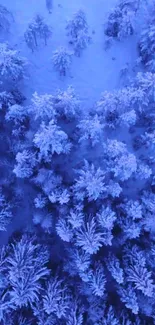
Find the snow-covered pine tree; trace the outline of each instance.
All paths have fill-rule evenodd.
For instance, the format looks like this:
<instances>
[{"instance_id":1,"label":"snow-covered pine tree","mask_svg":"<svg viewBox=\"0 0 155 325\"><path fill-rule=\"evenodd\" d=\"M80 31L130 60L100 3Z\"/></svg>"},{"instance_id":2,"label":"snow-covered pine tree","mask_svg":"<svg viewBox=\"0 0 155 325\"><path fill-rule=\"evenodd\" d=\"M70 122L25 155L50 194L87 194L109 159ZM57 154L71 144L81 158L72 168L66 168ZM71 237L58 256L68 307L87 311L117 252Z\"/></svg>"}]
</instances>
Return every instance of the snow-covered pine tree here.
<instances>
[{"instance_id":1,"label":"snow-covered pine tree","mask_svg":"<svg viewBox=\"0 0 155 325\"><path fill-rule=\"evenodd\" d=\"M71 146L70 142L68 141L68 137L66 133L60 129L60 127L55 124L53 120L51 120L47 126L43 121L37 133L35 134L33 142L34 142L36 148L38 148L41 159L42 157L45 161L49 161L50 157L55 153L59 155L59 154L64 153L69 153Z\"/></svg>"},{"instance_id":2,"label":"snow-covered pine tree","mask_svg":"<svg viewBox=\"0 0 155 325\"><path fill-rule=\"evenodd\" d=\"M87 116L83 119L81 120L77 126L80 131L80 133L79 142L88 141L94 146L99 143L103 140L103 133L105 125L106 124L102 123L98 115L97 114L94 116Z\"/></svg>"},{"instance_id":3,"label":"snow-covered pine tree","mask_svg":"<svg viewBox=\"0 0 155 325\"><path fill-rule=\"evenodd\" d=\"M74 193L78 200L84 200L86 197L89 201L96 200L105 192L106 192L106 186L104 182L105 174L100 168L97 168L97 170L93 164L89 164L85 159L83 168L79 170L76 171L79 176L76 181L75 185L73 187Z\"/></svg>"},{"instance_id":4,"label":"snow-covered pine tree","mask_svg":"<svg viewBox=\"0 0 155 325\"><path fill-rule=\"evenodd\" d=\"M74 15L72 19L67 22L66 31L67 29L67 34L70 38L71 36L71 41L77 39L78 35L80 31L84 31L87 32L88 30L88 26L86 18L86 16L83 10L79 9Z\"/></svg>"},{"instance_id":5,"label":"snow-covered pine tree","mask_svg":"<svg viewBox=\"0 0 155 325\"><path fill-rule=\"evenodd\" d=\"M49 273L49 271L46 266L48 261L49 255L46 249L41 247L41 245L35 243L35 238L29 238L29 236L23 236L20 240L15 242L12 246L9 255L7 259L8 267L8 276L10 287L10 292L11 302L17 307L21 308L22 306L26 306L30 305L40 298L39 297L41 288L41 284L40 280L46 278Z\"/></svg>"},{"instance_id":6,"label":"snow-covered pine tree","mask_svg":"<svg viewBox=\"0 0 155 325\"><path fill-rule=\"evenodd\" d=\"M30 178L28 177L32 176L34 168L35 167L37 162L36 159L35 153L34 153L30 151L25 149L23 152L18 152L16 156L16 160L17 164L15 166L13 171L16 175L17 177L22 178Z\"/></svg>"},{"instance_id":7,"label":"snow-covered pine tree","mask_svg":"<svg viewBox=\"0 0 155 325\"><path fill-rule=\"evenodd\" d=\"M82 249L87 253L90 254L95 254L103 245L104 238L102 233L98 228L95 218L91 217L93 218L90 217L88 221L80 228L76 231L76 245L83 248Z\"/></svg>"},{"instance_id":8,"label":"snow-covered pine tree","mask_svg":"<svg viewBox=\"0 0 155 325\"><path fill-rule=\"evenodd\" d=\"M71 86L70 86L64 91L58 90L56 94L52 97L54 97L53 100L54 108L60 119L62 118L66 118L68 121L72 121L72 119L79 118L79 113L81 112L80 101L78 97L77 97L73 87Z\"/></svg>"},{"instance_id":9,"label":"snow-covered pine tree","mask_svg":"<svg viewBox=\"0 0 155 325\"><path fill-rule=\"evenodd\" d=\"M67 32L67 34L70 38L70 42L68 43L72 44L74 49L75 55L80 56L83 49L84 49L87 47L91 40L91 38L89 35L88 30L88 26L86 18L84 11L80 9L80 10L75 13L72 19L68 21L66 28Z\"/></svg>"},{"instance_id":10,"label":"snow-covered pine tree","mask_svg":"<svg viewBox=\"0 0 155 325\"><path fill-rule=\"evenodd\" d=\"M81 52L85 49L87 48L91 41L91 38L86 30L80 30L78 33L77 37L74 41L73 39L73 46L75 55L79 57L81 56Z\"/></svg>"},{"instance_id":11,"label":"snow-covered pine tree","mask_svg":"<svg viewBox=\"0 0 155 325\"><path fill-rule=\"evenodd\" d=\"M120 286L118 289L118 293L122 302L126 304L124 305L131 310L132 310L133 314L138 314L139 310L139 308L136 294L134 288L133 289L132 285L127 285L126 288L124 288Z\"/></svg>"},{"instance_id":12,"label":"snow-covered pine tree","mask_svg":"<svg viewBox=\"0 0 155 325\"><path fill-rule=\"evenodd\" d=\"M37 48L41 40L42 41L43 39L44 44L47 45L47 41L52 35L52 28L48 25L45 22L43 17L39 15L36 15L36 16L31 23L29 23L28 27L24 34L26 45L33 51Z\"/></svg>"},{"instance_id":13,"label":"snow-covered pine tree","mask_svg":"<svg viewBox=\"0 0 155 325\"><path fill-rule=\"evenodd\" d=\"M36 92L34 93L33 93L31 101L32 103L29 108L29 112L33 115L35 120L45 121L49 121L51 119L55 119L56 113L54 106L54 96L53 96L49 94L40 95Z\"/></svg>"},{"instance_id":14,"label":"snow-covered pine tree","mask_svg":"<svg viewBox=\"0 0 155 325\"><path fill-rule=\"evenodd\" d=\"M5 81L13 83L13 82L16 83L25 77L25 68L27 64L27 60L25 58L21 57L18 51L16 50L11 49L6 43L0 43L0 81L3 82Z\"/></svg>"},{"instance_id":15,"label":"snow-covered pine tree","mask_svg":"<svg viewBox=\"0 0 155 325\"><path fill-rule=\"evenodd\" d=\"M70 68L72 60L72 53L63 47L61 47L53 53L52 61L55 69L59 72L60 76L65 76L67 72Z\"/></svg>"},{"instance_id":16,"label":"snow-covered pine tree","mask_svg":"<svg viewBox=\"0 0 155 325\"><path fill-rule=\"evenodd\" d=\"M109 37L113 37L120 40L134 33L134 25L137 8L135 5L139 1L137 0L134 4L132 0L126 1L127 0L123 1L119 1L121 2L113 9L111 11L108 18L108 21L105 28L105 34Z\"/></svg>"}]
</instances>

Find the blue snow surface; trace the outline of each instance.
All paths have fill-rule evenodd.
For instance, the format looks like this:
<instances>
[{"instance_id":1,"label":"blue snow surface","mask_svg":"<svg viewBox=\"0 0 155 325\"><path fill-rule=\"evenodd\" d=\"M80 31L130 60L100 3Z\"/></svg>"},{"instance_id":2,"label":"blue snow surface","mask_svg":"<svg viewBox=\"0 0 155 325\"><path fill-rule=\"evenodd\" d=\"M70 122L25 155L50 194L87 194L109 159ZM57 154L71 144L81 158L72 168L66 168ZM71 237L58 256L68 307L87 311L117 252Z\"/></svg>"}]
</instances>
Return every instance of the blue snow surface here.
<instances>
[{"instance_id":1,"label":"blue snow surface","mask_svg":"<svg viewBox=\"0 0 155 325\"><path fill-rule=\"evenodd\" d=\"M0 298L0 325L155 325L155 129L155 0L27 0L0 0Z\"/></svg>"}]
</instances>

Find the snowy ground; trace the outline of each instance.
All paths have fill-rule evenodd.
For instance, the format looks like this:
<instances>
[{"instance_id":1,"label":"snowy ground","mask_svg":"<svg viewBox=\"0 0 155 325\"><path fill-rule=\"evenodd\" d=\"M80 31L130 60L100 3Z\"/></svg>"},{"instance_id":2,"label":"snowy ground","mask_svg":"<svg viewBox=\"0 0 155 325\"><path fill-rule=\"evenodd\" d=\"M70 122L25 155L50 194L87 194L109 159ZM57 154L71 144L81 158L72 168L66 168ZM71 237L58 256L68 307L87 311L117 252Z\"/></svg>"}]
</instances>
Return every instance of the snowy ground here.
<instances>
[{"instance_id":1,"label":"snowy ground","mask_svg":"<svg viewBox=\"0 0 155 325\"><path fill-rule=\"evenodd\" d=\"M15 20L14 26L8 41L14 46L21 51L22 55L26 56L30 62L29 71L29 76L30 80L27 80L25 86L25 92L28 98L35 91L42 93L51 93L58 88L65 89L69 85L73 85L77 93L83 101L84 107L91 107L94 102L99 99L100 95L103 90L112 90L120 85L119 80L120 70L127 61L132 68L137 57L137 53L136 36L129 38L123 42L115 42L109 51L104 51L104 25L107 19L108 12L119 0L111 0L107 1L103 0L81 0L77 1L57 0L53 0L53 14L48 14L44 0L2 0L1 3L8 7L13 13ZM90 34L92 37L92 42L86 50L84 50L80 58L74 56L72 66L68 76L64 78L60 78L53 68L51 61L52 52L62 45L68 48L68 41L65 29L67 19L72 18L73 14L81 7L86 13L87 18L90 29ZM26 45L23 36L28 24L37 13L41 14L45 19L53 28L53 36L49 41L47 47L42 47L36 52L32 54Z\"/></svg>"}]
</instances>

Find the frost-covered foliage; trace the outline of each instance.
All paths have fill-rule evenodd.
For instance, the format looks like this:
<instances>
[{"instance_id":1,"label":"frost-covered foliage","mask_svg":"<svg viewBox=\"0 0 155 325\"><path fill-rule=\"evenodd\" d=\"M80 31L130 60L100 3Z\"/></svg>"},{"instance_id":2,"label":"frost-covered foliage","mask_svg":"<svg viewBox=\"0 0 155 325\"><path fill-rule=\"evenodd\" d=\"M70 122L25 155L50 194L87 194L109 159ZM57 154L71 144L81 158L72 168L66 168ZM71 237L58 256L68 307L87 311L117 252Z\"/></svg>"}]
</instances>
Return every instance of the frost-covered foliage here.
<instances>
[{"instance_id":1,"label":"frost-covered foliage","mask_svg":"<svg viewBox=\"0 0 155 325\"><path fill-rule=\"evenodd\" d=\"M73 235L72 232L71 226L67 220L63 219L59 219L56 225L56 229L57 233L63 241L68 242L70 242L72 238Z\"/></svg>"},{"instance_id":2,"label":"frost-covered foliage","mask_svg":"<svg viewBox=\"0 0 155 325\"><path fill-rule=\"evenodd\" d=\"M51 203L54 203L59 202L61 206L62 205L65 203L68 203L70 197L69 192L62 183L62 178L60 175L54 174L54 172L49 169L41 168L38 173L33 179L33 182L40 188L41 188L44 193L43 197L47 200L47 196Z\"/></svg>"},{"instance_id":3,"label":"frost-covered foliage","mask_svg":"<svg viewBox=\"0 0 155 325\"><path fill-rule=\"evenodd\" d=\"M66 27L68 35L70 35L74 40L74 38L76 39L78 35L79 31L83 30L87 31L88 29L88 25L86 19L86 17L84 11L80 9L79 11L75 13L73 19L69 20Z\"/></svg>"},{"instance_id":4,"label":"frost-covered foliage","mask_svg":"<svg viewBox=\"0 0 155 325\"><path fill-rule=\"evenodd\" d=\"M72 61L72 53L63 47L61 47L53 53L52 60L55 70L57 70L59 72L60 76L65 76L67 72L70 68Z\"/></svg>"},{"instance_id":5,"label":"frost-covered foliage","mask_svg":"<svg viewBox=\"0 0 155 325\"><path fill-rule=\"evenodd\" d=\"M133 314L138 314L139 309L138 304L137 297L132 286L131 287L130 285L125 288L125 289L121 287L119 289L119 293L121 301L124 303L127 308L132 310Z\"/></svg>"},{"instance_id":6,"label":"frost-covered foliage","mask_svg":"<svg viewBox=\"0 0 155 325\"><path fill-rule=\"evenodd\" d=\"M65 118L69 120L71 120L75 118L78 118L80 113L81 113L80 101L78 97L77 97L73 87L71 86L70 86L64 91L59 90L54 97L54 107L59 118Z\"/></svg>"},{"instance_id":7,"label":"frost-covered foliage","mask_svg":"<svg viewBox=\"0 0 155 325\"><path fill-rule=\"evenodd\" d=\"M83 200L84 198L88 198L88 200L96 200L106 191L106 187L104 181L104 177L105 179L104 173L99 167L97 170L93 164L90 165L85 159L83 169L79 170L77 170L77 174L79 175L74 186L75 195L79 200Z\"/></svg>"},{"instance_id":8,"label":"frost-covered foliage","mask_svg":"<svg viewBox=\"0 0 155 325\"><path fill-rule=\"evenodd\" d=\"M99 100L86 111L84 106L69 83L68 78L59 80L64 86L53 93L42 93L40 86L26 102L20 90L7 79L1 84L0 101L0 115L1 119L0 138L1 142L0 159L0 231L6 230L12 218L8 234L18 228L10 237L7 246L0 249L0 325L125 325L154 325L155 313L155 243L155 224L154 220L155 210L155 160L154 156L155 146L155 122L154 103L155 76L153 72L140 72L124 88L104 92ZM84 12L79 11L67 25L67 30L73 46L79 48L78 41L81 42L80 52L88 40L88 27ZM32 25L28 27L30 47L34 49L44 40L50 36L49 28L38 15ZM119 7L126 20L130 12L135 13L138 1L124 0ZM60 73L65 74L71 61L62 56L57 66ZM126 23L125 33L131 32ZM27 227L22 228L22 218ZM123 37L123 33L116 36ZM9 48L3 44L4 49Z\"/></svg>"},{"instance_id":9,"label":"frost-covered foliage","mask_svg":"<svg viewBox=\"0 0 155 325\"><path fill-rule=\"evenodd\" d=\"M11 48L5 43L0 43L0 76L1 82L15 82L15 83L23 79L25 75L25 67L27 63L26 59L20 56L19 52L18 51Z\"/></svg>"},{"instance_id":10,"label":"frost-covered foliage","mask_svg":"<svg viewBox=\"0 0 155 325\"><path fill-rule=\"evenodd\" d=\"M13 171L16 175L17 177L22 178L28 178L33 174L33 170L36 164L36 161L35 154L27 150L22 151L24 152L18 152L16 156L16 160L17 164L16 164L14 169Z\"/></svg>"},{"instance_id":11,"label":"frost-covered foliage","mask_svg":"<svg viewBox=\"0 0 155 325\"><path fill-rule=\"evenodd\" d=\"M86 30L82 30L78 32L78 36L77 36L76 40L71 41L73 42L73 43L75 55L78 55L76 56L80 57L82 50L87 48L87 47L90 43L91 42L91 38L88 34Z\"/></svg>"},{"instance_id":12,"label":"frost-covered foliage","mask_svg":"<svg viewBox=\"0 0 155 325\"><path fill-rule=\"evenodd\" d=\"M139 0L134 1L132 0L120 0L120 3L113 9L109 15L107 24L105 29L105 33L107 36L116 38L120 40L128 36L133 34L134 32L135 16L138 9L139 1Z\"/></svg>"},{"instance_id":13,"label":"frost-covered foliage","mask_svg":"<svg viewBox=\"0 0 155 325\"><path fill-rule=\"evenodd\" d=\"M144 26L140 36L139 44L139 50L140 58L143 64L151 71L155 71L154 51L155 49L155 29L154 10L154 4L153 2L152 14L153 15L149 16L149 22Z\"/></svg>"},{"instance_id":14,"label":"frost-covered foliage","mask_svg":"<svg viewBox=\"0 0 155 325\"><path fill-rule=\"evenodd\" d=\"M88 285L92 292L95 296L103 297L105 292L105 290L106 278L104 273L104 269L101 263L96 263L95 268L94 270L90 269L89 273L88 271L86 282L88 282Z\"/></svg>"},{"instance_id":15,"label":"frost-covered foliage","mask_svg":"<svg viewBox=\"0 0 155 325\"><path fill-rule=\"evenodd\" d=\"M64 282L56 277L55 278L51 278L49 282L47 284L47 288L45 288L45 293L43 296L43 308L48 315L52 314L56 314L56 315L58 318L59 319L65 316L68 311L69 305L68 306L69 300L68 294L67 292L67 288Z\"/></svg>"},{"instance_id":16,"label":"frost-covered foliage","mask_svg":"<svg viewBox=\"0 0 155 325\"><path fill-rule=\"evenodd\" d=\"M69 36L70 40L70 42L68 43L72 44L74 49L75 55L80 56L83 49L87 48L87 47L91 40L91 38L89 35L88 30L88 26L86 18L84 11L80 9L80 10L75 13L72 19L67 22L66 31L67 29L67 35Z\"/></svg>"},{"instance_id":17,"label":"frost-covered foliage","mask_svg":"<svg viewBox=\"0 0 155 325\"><path fill-rule=\"evenodd\" d=\"M120 264L119 259L117 259L114 255L110 254L109 254L106 265L107 265L107 267L112 276L116 281L118 284L122 284L124 281L123 269L121 268Z\"/></svg>"},{"instance_id":18,"label":"frost-covered foliage","mask_svg":"<svg viewBox=\"0 0 155 325\"><path fill-rule=\"evenodd\" d=\"M0 256L0 262L1 282L0 289L2 297L0 307L0 317L1 321L6 319L9 314L11 322L16 315L16 319L18 316L21 322L23 320L19 317L20 315L20 308L24 307L24 306L28 308L33 302L38 301L41 288L41 280L48 276L49 272L46 266L47 260L48 262L49 255L46 249L42 249L41 245L40 245L35 242L35 238L31 238L30 236L25 235L18 241L16 241L9 246L7 250L1 247ZM18 307L19 313L16 312ZM9 324L15 324L13 323L8 323Z\"/></svg>"},{"instance_id":19,"label":"frost-covered foliage","mask_svg":"<svg viewBox=\"0 0 155 325\"><path fill-rule=\"evenodd\" d=\"M57 119L66 118L67 120L71 120L77 118L81 110L80 109L80 101L76 95L73 87L69 86L65 91L58 90L54 95L48 94L40 95L36 92L34 93L31 100L31 104L28 109L29 113L34 117L34 120L45 121L50 121L51 119L55 120Z\"/></svg>"},{"instance_id":20,"label":"frost-covered foliage","mask_svg":"<svg viewBox=\"0 0 155 325\"><path fill-rule=\"evenodd\" d=\"M103 137L104 124L102 124L97 114L93 117L88 117L80 121L79 125L78 126L79 129L81 134L80 137L79 142L81 142L85 140L87 140L91 142L93 146L101 141L102 141Z\"/></svg>"},{"instance_id":21,"label":"frost-covered foliage","mask_svg":"<svg viewBox=\"0 0 155 325\"><path fill-rule=\"evenodd\" d=\"M10 105L5 117L7 121L10 121L16 123L14 124L19 123L24 123L27 117L28 117L28 113L26 108L25 107L18 104L13 104L15 105Z\"/></svg>"},{"instance_id":22,"label":"frost-covered foliage","mask_svg":"<svg viewBox=\"0 0 155 325\"><path fill-rule=\"evenodd\" d=\"M40 127L40 129L35 135L33 140L35 145L39 150L40 158L42 158L48 161L49 157L55 153L59 155L59 154L64 153L68 153L70 150L70 143L69 143L67 134L63 131L56 124L55 125L53 120L51 120L47 126L43 121Z\"/></svg>"},{"instance_id":23,"label":"frost-covered foliage","mask_svg":"<svg viewBox=\"0 0 155 325\"><path fill-rule=\"evenodd\" d=\"M116 216L114 210L113 212L109 206L107 207L102 206L101 210L97 214L97 219L101 229L103 233L103 239L104 245L112 245L112 238L113 240L112 230L114 226L114 224L116 220Z\"/></svg>"},{"instance_id":24,"label":"frost-covered foliage","mask_svg":"<svg viewBox=\"0 0 155 325\"><path fill-rule=\"evenodd\" d=\"M51 95L46 94L42 95L38 95L38 94L39 93L35 92L32 97L32 104L29 110L34 116L34 118L35 120L40 119L40 120L53 119L55 118L56 113L53 106L53 96Z\"/></svg>"},{"instance_id":25,"label":"frost-covered foliage","mask_svg":"<svg viewBox=\"0 0 155 325\"><path fill-rule=\"evenodd\" d=\"M0 231L6 231L7 229L8 224L9 224L12 219L12 208L10 203L8 202L7 201L5 197L2 193L1 191L0 193Z\"/></svg>"},{"instance_id":26,"label":"frost-covered foliage","mask_svg":"<svg viewBox=\"0 0 155 325\"><path fill-rule=\"evenodd\" d=\"M114 177L120 179L118 180L124 181L130 178L135 171L136 173L137 167L137 163L136 158L134 154L128 152L125 144L116 140L107 140L107 145L105 149L106 154L108 155L108 159L107 163L109 170L113 173Z\"/></svg>"},{"instance_id":27,"label":"frost-covered foliage","mask_svg":"<svg viewBox=\"0 0 155 325\"><path fill-rule=\"evenodd\" d=\"M104 240L102 232L100 232L97 228L97 226L94 218L90 218L86 223L84 226L77 230L76 235L76 245L83 248L82 249L87 253L92 254L96 253L103 244L103 240Z\"/></svg>"},{"instance_id":28,"label":"frost-covered foliage","mask_svg":"<svg viewBox=\"0 0 155 325\"><path fill-rule=\"evenodd\" d=\"M46 24L43 17L39 15L36 15L36 16L30 24L29 24L27 29L25 33L24 34L25 41L28 47L33 51L39 46L42 41L43 41L46 46L47 44L47 40L51 37L52 33L52 31L51 27Z\"/></svg>"},{"instance_id":29,"label":"frost-covered foliage","mask_svg":"<svg viewBox=\"0 0 155 325\"><path fill-rule=\"evenodd\" d=\"M48 253L44 250L40 246L33 243L30 238L24 237L17 243L12 244L12 251L7 259L8 267L8 277L11 288L10 293L11 302L16 306L22 307L31 304L39 298L39 294L41 289L41 284L39 280L45 277L49 272L46 266L45 266L48 260Z\"/></svg>"}]
</instances>

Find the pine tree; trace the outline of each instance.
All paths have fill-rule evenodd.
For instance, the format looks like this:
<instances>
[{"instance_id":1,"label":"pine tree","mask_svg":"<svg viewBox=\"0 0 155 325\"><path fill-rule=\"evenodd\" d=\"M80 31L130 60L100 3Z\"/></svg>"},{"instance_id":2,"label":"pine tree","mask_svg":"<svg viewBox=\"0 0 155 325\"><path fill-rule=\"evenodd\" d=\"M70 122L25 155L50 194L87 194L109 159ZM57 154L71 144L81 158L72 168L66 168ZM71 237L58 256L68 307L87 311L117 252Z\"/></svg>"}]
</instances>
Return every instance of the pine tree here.
<instances>
[{"instance_id":1,"label":"pine tree","mask_svg":"<svg viewBox=\"0 0 155 325\"><path fill-rule=\"evenodd\" d=\"M24 235L19 242L12 243L12 248L10 253L7 259L8 265L8 274L9 282L11 287L10 292L11 301L15 306L19 307L31 305L35 301L39 299L40 289L41 291L41 285L40 280L47 276L49 272L46 266L48 259L48 254L46 250L41 248L41 245L35 244L34 240Z\"/></svg>"},{"instance_id":2,"label":"pine tree","mask_svg":"<svg viewBox=\"0 0 155 325\"><path fill-rule=\"evenodd\" d=\"M114 308L110 305L106 313L104 313L104 315L99 322L94 325L120 325L118 318L116 317L114 312Z\"/></svg>"},{"instance_id":3,"label":"pine tree","mask_svg":"<svg viewBox=\"0 0 155 325\"><path fill-rule=\"evenodd\" d=\"M120 122L119 122L121 126L129 128L130 127L133 125L135 125L137 118L137 116L135 110L131 110L131 111L121 114L119 120L120 118Z\"/></svg>"},{"instance_id":4,"label":"pine tree","mask_svg":"<svg viewBox=\"0 0 155 325\"><path fill-rule=\"evenodd\" d=\"M72 305L70 307L70 311L66 321L66 325L83 325L84 323L84 319L83 315L84 313L82 308L79 308L77 301L73 301Z\"/></svg>"},{"instance_id":5,"label":"pine tree","mask_svg":"<svg viewBox=\"0 0 155 325\"><path fill-rule=\"evenodd\" d=\"M56 112L60 118L65 118L70 121L71 120L74 118L79 118L79 114L81 111L80 105L80 101L76 95L74 90L72 86L70 86L64 91L59 90L54 97L53 101L54 103L54 108Z\"/></svg>"},{"instance_id":6,"label":"pine tree","mask_svg":"<svg viewBox=\"0 0 155 325\"><path fill-rule=\"evenodd\" d=\"M140 179L142 180L149 179L152 174L152 169L149 167L150 166L142 162L141 161L138 165L138 167L135 175L136 179Z\"/></svg>"},{"instance_id":7,"label":"pine tree","mask_svg":"<svg viewBox=\"0 0 155 325\"><path fill-rule=\"evenodd\" d=\"M68 140L68 137L66 133L60 129L60 127L55 124L53 120L51 120L47 126L43 121L41 124L39 131L35 134L33 142L34 142L35 146L39 149L40 153L40 157L48 161L51 155L55 153L59 155L59 154L64 153L68 153L70 150L71 146Z\"/></svg>"},{"instance_id":8,"label":"pine tree","mask_svg":"<svg viewBox=\"0 0 155 325\"><path fill-rule=\"evenodd\" d=\"M76 171L79 175L79 177L76 181L76 183L73 187L76 196L79 200L83 200L84 198L88 198L89 201L93 200L97 200L106 190L106 187L104 181L104 177L105 179L104 173L99 167L97 170L93 164L90 165L85 159L83 169Z\"/></svg>"},{"instance_id":9,"label":"pine tree","mask_svg":"<svg viewBox=\"0 0 155 325\"><path fill-rule=\"evenodd\" d=\"M52 33L52 31L51 27L46 24L42 16L38 15L36 15L36 16L30 24L29 24L27 29L24 34L26 45L33 51L38 47L39 43L39 42L43 40L45 45L47 45L47 40L51 37Z\"/></svg>"},{"instance_id":10,"label":"pine tree","mask_svg":"<svg viewBox=\"0 0 155 325\"><path fill-rule=\"evenodd\" d=\"M20 56L17 50L14 50L10 48L9 47L6 43L0 43L0 77L2 82L8 81L17 83L19 81L24 78L25 74L25 67L27 63L26 59Z\"/></svg>"},{"instance_id":11,"label":"pine tree","mask_svg":"<svg viewBox=\"0 0 155 325\"><path fill-rule=\"evenodd\" d=\"M79 211L75 209L73 209L75 210L71 209L67 217L67 219L72 228L75 229L81 227L81 226L83 223L84 217L84 213L83 215L82 211Z\"/></svg>"},{"instance_id":12,"label":"pine tree","mask_svg":"<svg viewBox=\"0 0 155 325\"><path fill-rule=\"evenodd\" d=\"M128 282L132 282L133 283L135 288L142 291L143 294L149 297L152 297L155 286L153 283L153 279L151 277L151 272L148 271L146 267L141 266L140 264L136 263L135 265L129 266L127 270L126 271L128 276L127 279Z\"/></svg>"},{"instance_id":13,"label":"pine tree","mask_svg":"<svg viewBox=\"0 0 155 325\"><path fill-rule=\"evenodd\" d=\"M92 146L94 146L103 140L103 131L105 126L100 120L97 114L93 117L89 116L84 119L82 119L78 125L78 127L80 131L80 135L79 142L81 142L85 140L89 140L91 142Z\"/></svg>"},{"instance_id":14,"label":"pine tree","mask_svg":"<svg viewBox=\"0 0 155 325\"><path fill-rule=\"evenodd\" d=\"M83 226L76 231L76 245L80 247L89 254L93 254L97 252L103 244L103 240L104 240L102 232L99 229L98 231L97 225L94 218L90 218Z\"/></svg>"},{"instance_id":15,"label":"pine tree","mask_svg":"<svg viewBox=\"0 0 155 325\"><path fill-rule=\"evenodd\" d=\"M128 152L125 144L116 140L108 140L107 143L107 147L105 144L105 153L107 153L108 157L107 163L109 171L111 171L114 175L114 177L116 177L122 181L124 181L131 177L134 172L136 172L137 168L137 161L135 155Z\"/></svg>"},{"instance_id":16,"label":"pine tree","mask_svg":"<svg viewBox=\"0 0 155 325\"><path fill-rule=\"evenodd\" d=\"M75 55L79 57L81 56L81 52L85 49L87 48L91 41L91 37L89 36L87 31L83 29L78 32L77 38L73 40L74 51Z\"/></svg>"},{"instance_id":17,"label":"pine tree","mask_svg":"<svg viewBox=\"0 0 155 325\"><path fill-rule=\"evenodd\" d=\"M114 255L111 253L110 252L106 261L106 265L113 278L115 279L118 284L122 284L124 281L124 276L123 269L121 268L119 259Z\"/></svg>"},{"instance_id":18,"label":"pine tree","mask_svg":"<svg viewBox=\"0 0 155 325\"><path fill-rule=\"evenodd\" d=\"M54 97L53 96L48 94L40 95L39 96L37 92L36 91L33 95L31 100L32 104L29 109L30 113L34 115L34 119L36 120L38 119L42 121L47 121L51 119L55 119L56 113L53 101L54 101Z\"/></svg>"},{"instance_id":19,"label":"pine tree","mask_svg":"<svg viewBox=\"0 0 155 325\"><path fill-rule=\"evenodd\" d=\"M71 227L69 223L65 219L59 218L59 219L56 225L56 231L57 233L63 241L68 242L70 242L73 236L73 232Z\"/></svg>"},{"instance_id":20,"label":"pine tree","mask_svg":"<svg viewBox=\"0 0 155 325\"><path fill-rule=\"evenodd\" d=\"M144 28L143 28L140 39L139 44L139 51L141 59L144 65L152 71L155 71L154 53L155 47L155 32L154 19L150 19L150 21L148 25Z\"/></svg>"},{"instance_id":21,"label":"pine tree","mask_svg":"<svg viewBox=\"0 0 155 325\"><path fill-rule=\"evenodd\" d=\"M55 278L50 278L45 289L45 291L43 297L43 308L48 315L53 314L53 313L59 318L65 317L69 307L69 301L68 297L67 288L63 282L63 281L58 278L59 277L53 277Z\"/></svg>"},{"instance_id":22,"label":"pine tree","mask_svg":"<svg viewBox=\"0 0 155 325\"><path fill-rule=\"evenodd\" d=\"M104 269L101 263L95 263L94 268L94 270L91 269L89 270L87 275L88 279L88 285L90 288L93 294L100 297L103 297L105 293L105 287L106 281Z\"/></svg>"},{"instance_id":23,"label":"pine tree","mask_svg":"<svg viewBox=\"0 0 155 325\"><path fill-rule=\"evenodd\" d=\"M101 230L102 230L103 240L104 245L112 245L112 238L113 240L112 229L113 229L116 218L116 214L112 211L110 207L105 207L103 206L101 210L96 216L97 218L97 220Z\"/></svg>"},{"instance_id":24,"label":"pine tree","mask_svg":"<svg viewBox=\"0 0 155 325\"><path fill-rule=\"evenodd\" d=\"M87 32L88 28L88 23L87 25L86 17L84 11L80 9L80 10L75 13L73 17L73 19L69 20L66 27L67 33L67 35L71 37L73 40L77 39L78 35L80 31L84 31Z\"/></svg>"},{"instance_id":25,"label":"pine tree","mask_svg":"<svg viewBox=\"0 0 155 325\"><path fill-rule=\"evenodd\" d=\"M52 61L55 69L59 72L60 76L65 76L67 72L70 68L72 60L72 53L65 49L66 48L61 47L53 53Z\"/></svg>"},{"instance_id":26,"label":"pine tree","mask_svg":"<svg viewBox=\"0 0 155 325\"><path fill-rule=\"evenodd\" d=\"M118 290L119 295L122 302L124 302L126 307L130 309L131 309L134 314L138 314L139 310L138 302L137 301L137 297L135 292L132 286L130 285L128 286L126 287L128 288L119 287Z\"/></svg>"},{"instance_id":27,"label":"pine tree","mask_svg":"<svg viewBox=\"0 0 155 325\"><path fill-rule=\"evenodd\" d=\"M110 12L106 26L105 30L105 34L110 37L113 37L120 40L134 33L134 28L135 12L135 8L134 8L130 5L130 1L126 1L128 2L122 2L118 5Z\"/></svg>"},{"instance_id":28,"label":"pine tree","mask_svg":"<svg viewBox=\"0 0 155 325\"><path fill-rule=\"evenodd\" d=\"M32 176L34 168L35 167L37 162L36 163L36 158L34 153L30 151L26 150L22 151L24 152L18 152L16 156L16 160L17 164L15 166L13 171L16 175L17 177L22 178L30 178L28 177Z\"/></svg>"},{"instance_id":29,"label":"pine tree","mask_svg":"<svg viewBox=\"0 0 155 325\"><path fill-rule=\"evenodd\" d=\"M123 204L121 204L120 208L122 208L125 213L128 217L134 219L132 220L137 220L142 218L142 206L138 200L134 201L135 200L128 200L130 201L125 201L125 203Z\"/></svg>"},{"instance_id":30,"label":"pine tree","mask_svg":"<svg viewBox=\"0 0 155 325\"><path fill-rule=\"evenodd\" d=\"M28 115L27 108L18 104L13 104L15 105L10 105L7 112L5 117L6 121L10 121L15 123L16 124L21 123L25 123L23 122L27 119Z\"/></svg>"}]
</instances>

